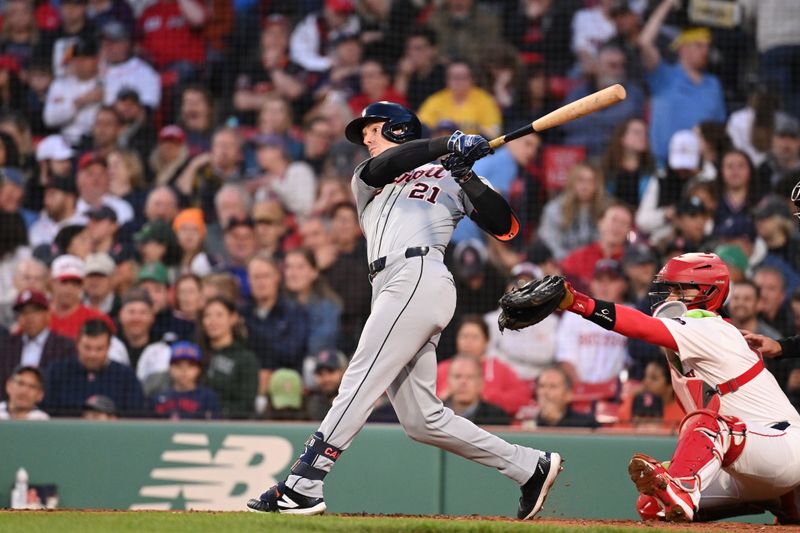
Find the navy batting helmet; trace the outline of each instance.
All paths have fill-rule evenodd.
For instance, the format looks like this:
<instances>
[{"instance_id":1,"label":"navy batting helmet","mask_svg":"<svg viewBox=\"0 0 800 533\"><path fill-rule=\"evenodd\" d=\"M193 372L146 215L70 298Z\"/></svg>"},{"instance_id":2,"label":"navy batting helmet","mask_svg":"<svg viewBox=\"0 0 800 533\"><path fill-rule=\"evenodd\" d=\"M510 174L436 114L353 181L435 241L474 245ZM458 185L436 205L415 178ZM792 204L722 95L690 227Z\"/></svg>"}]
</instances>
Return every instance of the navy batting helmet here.
<instances>
[{"instance_id":1,"label":"navy batting helmet","mask_svg":"<svg viewBox=\"0 0 800 533\"><path fill-rule=\"evenodd\" d=\"M370 123L386 121L381 130L383 137L392 142L400 144L412 140L419 139L421 135L421 125L419 120L412 111L398 104L386 101L380 101L371 104L364 108L360 117L353 120L347 125L345 132L346 138L354 144L363 145L362 129Z\"/></svg>"}]
</instances>

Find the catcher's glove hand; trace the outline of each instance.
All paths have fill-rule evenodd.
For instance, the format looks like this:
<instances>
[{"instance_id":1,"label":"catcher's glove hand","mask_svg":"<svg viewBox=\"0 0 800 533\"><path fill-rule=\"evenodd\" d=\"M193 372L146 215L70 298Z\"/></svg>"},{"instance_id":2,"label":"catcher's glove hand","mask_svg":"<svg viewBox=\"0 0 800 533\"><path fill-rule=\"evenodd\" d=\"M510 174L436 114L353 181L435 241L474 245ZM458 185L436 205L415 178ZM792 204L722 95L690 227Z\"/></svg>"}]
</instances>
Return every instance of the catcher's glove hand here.
<instances>
[{"instance_id":1,"label":"catcher's glove hand","mask_svg":"<svg viewBox=\"0 0 800 533\"><path fill-rule=\"evenodd\" d=\"M572 294L566 287L565 278L560 276L546 276L540 280L532 280L520 288L516 288L504 295L499 302L502 310L498 320L501 332L506 328L513 330L519 330L539 322L551 314L557 309L567 307L571 301L563 306L565 296Z\"/></svg>"}]
</instances>

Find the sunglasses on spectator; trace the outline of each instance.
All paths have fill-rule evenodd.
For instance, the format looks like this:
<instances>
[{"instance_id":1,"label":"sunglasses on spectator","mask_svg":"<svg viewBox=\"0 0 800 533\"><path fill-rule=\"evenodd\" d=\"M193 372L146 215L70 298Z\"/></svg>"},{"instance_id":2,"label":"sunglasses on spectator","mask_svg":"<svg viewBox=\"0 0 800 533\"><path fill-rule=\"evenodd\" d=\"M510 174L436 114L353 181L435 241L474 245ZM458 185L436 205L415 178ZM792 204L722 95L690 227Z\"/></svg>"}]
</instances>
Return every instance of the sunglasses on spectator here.
<instances>
[{"instance_id":1,"label":"sunglasses on spectator","mask_svg":"<svg viewBox=\"0 0 800 533\"><path fill-rule=\"evenodd\" d=\"M279 225L283 222L277 219L262 218L258 218L254 220L254 221L256 225Z\"/></svg>"}]
</instances>

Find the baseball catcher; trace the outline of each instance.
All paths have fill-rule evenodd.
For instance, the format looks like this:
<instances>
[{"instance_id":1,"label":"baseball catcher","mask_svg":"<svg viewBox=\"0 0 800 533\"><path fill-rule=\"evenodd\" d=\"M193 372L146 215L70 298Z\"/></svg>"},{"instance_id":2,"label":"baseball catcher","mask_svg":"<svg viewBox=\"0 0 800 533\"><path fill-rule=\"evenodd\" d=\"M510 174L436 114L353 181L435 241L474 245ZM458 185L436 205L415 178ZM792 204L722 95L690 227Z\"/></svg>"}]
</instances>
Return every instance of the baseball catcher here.
<instances>
[{"instance_id":1,"label":"baseball catcher","mask_svg":"<svg viewBox=\"0 0 800 533\"><path fill-rule=\"evenodd\" d=\"M604 328L663 347L667 355L676 396L686 415L681 424L677 446L668 466L647 455L635 453L629 464L628 471L640 494L636 509L644 520L693 521L751 512L754 508L772 510L780 523L800 523L799 503L800 485L800 417L772 375L765 369L760 353L751 349L739 331L717 314L729 295L731 283L727 265L715 254L691 253L671 258L656 276L651 294L655 311L652 317L626 306L596 299L576 291L564 278L554 277L533 281L501 298L500 326L517 329L535 323L557 308L578 314Z\"/></svg>"}]
</instances>

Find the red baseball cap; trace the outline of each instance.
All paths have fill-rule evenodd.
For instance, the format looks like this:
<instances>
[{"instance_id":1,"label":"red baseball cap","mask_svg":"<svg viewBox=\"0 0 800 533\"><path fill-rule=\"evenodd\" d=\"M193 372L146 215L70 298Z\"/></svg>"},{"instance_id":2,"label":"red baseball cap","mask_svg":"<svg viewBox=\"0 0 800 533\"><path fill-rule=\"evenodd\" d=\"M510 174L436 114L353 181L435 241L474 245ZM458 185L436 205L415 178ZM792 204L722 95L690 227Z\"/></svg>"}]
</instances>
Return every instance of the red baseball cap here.
<instances>
[{"instance_id":1,"label":"red baseball cap","mask_svg":"<svg viewBox=\"0 0 800 533\"><path fill-rule=\"evenodd\" d=\"M84 154L80 157L78 165L78 170L82 170L94 164L99 164L103 166L107 166L105 159L95 152L91 151Z\"/></svg>"},{"instance_id":2,"label":"red baseball cap","mask_svg":"<svg viewBox=\"0 0 800 533\"><path fill-rule=\"evenodd\" d=\"M354 11L354 6L352 0L325 0L325 8L329 9L332 11L342 13L349 13Z\"/></svg>"},{"instance_id":3,"label":"red baseball cap","mask_svg":"<svg viewBox=\"0 0 800 533\"><path fill-rule=\"evenodd\" d=\"M175 125L168 125L159 130L158 140L159 142L172 141L182 144L186 142L186 136L184 131L179 126Z\"/></svg>"},{"instance_id":4,"label":"red baseball cap","mask_svg":"<svg viewBox=\"0 0 800 533\"><path fill-rule=\"evenodd\" d=\"M16 299L15 303L13 307L13 311L18 312L23 309L27 305L33 305L43 309L49 309L49 301L46 295L42 292L30 290L25 290L20 292Z\"/></svg>"}]
</instances>

